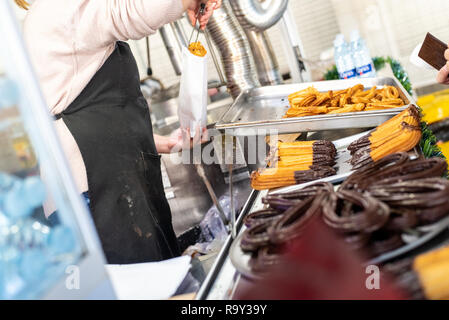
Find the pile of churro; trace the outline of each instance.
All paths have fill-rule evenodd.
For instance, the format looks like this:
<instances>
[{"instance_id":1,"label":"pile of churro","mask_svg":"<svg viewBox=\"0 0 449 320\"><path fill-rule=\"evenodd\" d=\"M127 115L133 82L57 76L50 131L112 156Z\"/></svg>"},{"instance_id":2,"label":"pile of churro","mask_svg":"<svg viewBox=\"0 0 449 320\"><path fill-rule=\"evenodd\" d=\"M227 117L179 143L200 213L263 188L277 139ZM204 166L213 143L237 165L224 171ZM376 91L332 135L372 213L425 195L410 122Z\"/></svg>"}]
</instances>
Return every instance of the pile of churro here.
<instances>
[{"instance_id":1,"label":"pile of churro","mask_svg":"<svg viewBox=\"0 0 449 320\"><path fill-rule=\"evenodd\" d=\"M363 85L359 84L351 88L337 91L319 92L316 88L312 87L296 92L288 96L290 104L290 108L286 113L285 118L309 116L324 114L335 114L351 112L368 111L389 109L404 106L405 104L401 97L397 88L392 86L386 86L379 89L375 86L366 91Z\"/></svg>"},{"instance_id":2,"label":"pile of churro","mask_svg":"<svg viewBox=\"0 0 449 320\"><path fill-rule=\"evenodd\" d=\"M202 42L194 42L189 45L188 50L193 54L200 57L204 57L207 53L207 51L201 43Z\"/></svg>"},{"instance_id":3,"label":"pile of churro","mask_svg":"<svg viewBox=\"0 0 449 320\"><path fill-rule=\"evenodd\" d=\"M259 190L272 189L312 181L337 174L334 168L337 151L334 145L328 141L305 141L303 142L297 142L287 143L279 142L276 148L271 151L268 164L269 168L260 169L252 173L251 180L251 184L254 189Z\"/></svg>"},{"instance_id":4,"label":"pile of churro","mask_svg":"<svg viewBox=\"0 0 449 320\"><path fill-rule=\"evenodd\" d=\"M376 128L368 134L350 144L348 148L352 156L350 162L353 166L353 169L358 169L368 164L379 160L391 154L399 152L406 152L411 150L418 144L421 139L422 134L421 129L421 115L416 106L410 105L407 109Z\"/></svg>"}]
</instances>

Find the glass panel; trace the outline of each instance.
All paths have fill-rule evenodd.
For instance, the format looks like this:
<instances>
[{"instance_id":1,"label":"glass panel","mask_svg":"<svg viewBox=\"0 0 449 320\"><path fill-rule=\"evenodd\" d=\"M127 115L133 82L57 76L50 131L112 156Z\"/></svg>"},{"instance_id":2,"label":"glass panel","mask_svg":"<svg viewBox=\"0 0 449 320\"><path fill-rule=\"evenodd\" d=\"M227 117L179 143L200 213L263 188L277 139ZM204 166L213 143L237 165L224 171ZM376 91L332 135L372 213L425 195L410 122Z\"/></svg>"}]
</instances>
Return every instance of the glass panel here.
<instances>
[{"instance_id":1,"label":"glass panel","mask_svg":"<svg viewBox=\"0 0 449 320\"><path fill-rule=\"evenodd\" d=\"M58 175L53 174L43 175L38 161L37 154L41 154L40 161L51 161L51 155L47 154L43 157L41 152L37 152L32 142L39 139L30 139L19 110L17 104L20 99L20 90L18 86L4 75L0 75L0 299L24 299L37 298L57 282L65 273L66 267L77 263L86 251L80 232L74 220L74 212L63 184L57 179ZM45 215L53 212L49 203L66 203L63 207L59 207L57 211L58 219L46 220ZM49 209L44 212L44 202ZM46 170L50 167L47 162ZM38 144L45 144L43 140ZM56 194L53 190L60 190Z\"/></svg>"}]
</instances>

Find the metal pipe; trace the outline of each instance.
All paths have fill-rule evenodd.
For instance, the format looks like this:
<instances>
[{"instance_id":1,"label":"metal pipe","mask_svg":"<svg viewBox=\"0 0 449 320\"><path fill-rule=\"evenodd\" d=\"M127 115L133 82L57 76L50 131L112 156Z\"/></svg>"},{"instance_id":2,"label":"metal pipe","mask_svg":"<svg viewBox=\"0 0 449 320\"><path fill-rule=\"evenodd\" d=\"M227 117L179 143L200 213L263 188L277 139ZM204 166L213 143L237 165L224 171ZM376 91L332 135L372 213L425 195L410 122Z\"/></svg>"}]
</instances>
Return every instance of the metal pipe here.
<instances>
[{"instance_id":1,"label":"metal pipe","mask_svg":"<svg viewBox=\"0 0 449 320\"><path fill-rule=\"evenodd\" d=\"M258 0L230 0L230 2L235 14L244 29L249 28L256 31L264 31L271 27L280 20L287 8L288 4L288 0L268 0L261 2Z\"/></svg>"},{"instance_id":2,"label":"metal pipe","mask_svg":"<svg viewBox=\"0 0 449 320\"><path fill-rule=\"evenodd\" d=\"M174 32L177 36L176 38L180 41L181 45L181 46L188 47L187 38L184 28L182 24L181 20L174 21L176 22L171 23L171 25L174 30Z\"/></svg>"},{"instance_id":3,"label":"metal pipe","mask_svg":"<svg viewBox=\"0 0 449 320\"><path fill-rule=\"evenodd\" d=\"M171 62L175 72L178 76L182 74L182 50L173 29L168 25L163 25L159 30L160 34L169 56Z\"/></svg>"},{"instance_id":4,"label":"metal pipe","mask_svg":"<svg viewBox=\"0 0 449 320\"><path fill-rule=\"evenodd\" d=\"M279 70L279 66L270 41L266 33L264 32L259 32L248 29L245 32L253 54L256 65L259 80L261 84L265 86L282 84L282 78Z\"/></svg>"},{"instance_id":5,"label":"metal pipe","mask_svg":"<svg viewBox=\"0 0 449 320\"><path fill-rule=\"evenodd\" d=\"M205 31L205 36L209 50L211 55L216 69L220 79L221 85L222 86L226 84L226 80L224 75L223 74L222 69L219 63L218 57L216 55L212 42L210 38L210 35L208 31Z\"/></svg>"}]
</instances>

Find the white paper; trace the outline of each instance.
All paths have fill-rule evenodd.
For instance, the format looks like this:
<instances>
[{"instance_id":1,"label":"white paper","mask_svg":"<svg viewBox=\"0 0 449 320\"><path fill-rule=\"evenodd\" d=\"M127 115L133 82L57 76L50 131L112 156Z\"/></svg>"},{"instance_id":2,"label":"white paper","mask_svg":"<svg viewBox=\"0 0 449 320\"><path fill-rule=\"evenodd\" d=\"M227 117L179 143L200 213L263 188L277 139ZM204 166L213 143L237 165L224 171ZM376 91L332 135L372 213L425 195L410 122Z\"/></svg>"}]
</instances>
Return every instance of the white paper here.
<instances>
[{"instance_id":1,"label":"white paper","mask_svg":"<svg viewBox=\"0 0 449 320\"><path fill-rule=\"evenodd\" d=\"M106 270L111 280L116 295L119 300L156 300L167 299L174 295L176 291L186 276L190 269L191 256L182 256L180 257L160 262L123 265L106 265Z\"/></svg>"},{"instance_id":2,"label":"white paper","mask_svg":"<svg viewBox=\"0 0 449 320\"><path fill-rule=\"evenodd\" d=\"M181 129L185 130L189 129L191 134L191 138L194 138L196 132L202 133L202 129L206 128L207 112L207 55L204 57L199 57L194 55L184 46L183 51L182 74L180 82L179 105L178 113Z\"/></svg>"}]
</instances>

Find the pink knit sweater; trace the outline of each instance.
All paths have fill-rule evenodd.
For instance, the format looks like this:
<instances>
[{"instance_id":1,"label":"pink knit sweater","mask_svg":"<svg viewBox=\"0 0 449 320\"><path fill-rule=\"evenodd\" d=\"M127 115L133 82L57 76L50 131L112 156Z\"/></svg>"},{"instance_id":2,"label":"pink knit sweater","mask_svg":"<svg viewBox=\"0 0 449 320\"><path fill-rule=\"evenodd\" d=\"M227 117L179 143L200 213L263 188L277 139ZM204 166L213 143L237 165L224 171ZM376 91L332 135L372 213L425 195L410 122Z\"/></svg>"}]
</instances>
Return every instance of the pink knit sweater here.
<instances>
[{"instance_id":1,"label":"pink knit sweater","mask_svg":"<svg viewBox=\"0 0 449 320\"><path fill-rule=\"evenodd\" d=\"M35 0L27 14L24 24L24 33L27 46L49 108L52 114L58 114L67 108L81 92L113 51L116 41L137 40L154 33L160 27L165 24L181 17L183 10L182 0ZM80 193L88 190L86 171L81 154L73 137L64 123L62 119L54 122L76 183Z\"/></svg>"}]
</instances>

